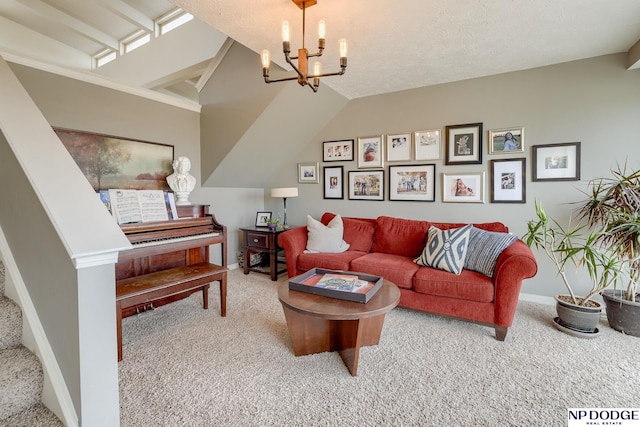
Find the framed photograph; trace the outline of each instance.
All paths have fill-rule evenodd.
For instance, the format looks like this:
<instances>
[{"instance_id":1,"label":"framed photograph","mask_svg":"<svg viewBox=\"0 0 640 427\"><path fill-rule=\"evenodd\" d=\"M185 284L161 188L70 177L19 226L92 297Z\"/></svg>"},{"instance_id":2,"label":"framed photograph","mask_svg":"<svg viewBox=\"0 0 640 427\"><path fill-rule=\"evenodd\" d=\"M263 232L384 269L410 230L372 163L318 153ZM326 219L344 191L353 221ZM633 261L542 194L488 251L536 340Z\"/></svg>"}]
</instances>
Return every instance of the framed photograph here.
<instances>
[{"instance_id":1,"label":"framed photograph","mask_svg":"<svg viewBox=\"0 0 640 427\"><path fill-rule=\"evenodd\" d=\"M524 128L514 128L498 129L489 131L489 154L508 154L520 152L524 152Z\"/></svg>"},{"instance_id":2,"label":"framed photograph","mask_svg":"<svg viewBox=\"0 0 640 427\"><path fill-rule=\"evenodd\" d=\"M258 227L265 227L269 226L267 221L271 219L272 213L273 212L266 212L258 211L256 215L256 219L255 226Z\"/></svg>"},{"instance_id":3,"label":"framed photograph","mask_svg":"<svg viewBox=\"0 0 640 427\"><path fill-rule=\"evenodd\" d=\"M441 129L434 129L436 130L416 131L414 135L414 150L415 160L432 160L441 158Z\"/></svg>"},{"instance_id":4,"label":"framed photograph","mask_svg":"<svg viewBox=\"0 0 640 427\"><path fill-rule=\"evenodd\" d=\"M575 181L580 180L580 142L574 142L570 143L564 143L532 146L532 181Z\"/></svg>"},{"instance_id":5,"label":"framed photograph","mask_svg":"<svg viewBox=\"0 0 640 427\"><path fill-rule=\"evenodd\" d=\"M324 184L324 199L344 199L343 191L344 187L343 176L343 166L329 166L323 168Z\"/></svg>"},{"instance_id":6,"label":"framed photograph","mask_svg":"<svg viewBox=\"0 0 640 427\"><path fill-rule=\"evenodd\" d=\"M442 174L442 202L480 203L484 203L484 171L478 173L456 174Z\"/></svg>"},{"instance_id":7,"label":"framed photograph","mask_svg":"<svg viewBox=\"0 0 640 427\"><path fill-rule=\"evenodd\" d=\"M358 153L357 168L383 168L384 136L380 135L381 136L362 137L358 139Z\"/></svg>"},{"instance_id":8,"label":"framed photograph","mask_svg":"<svg viewBox=\"0 0 640 427\"><path fill-rule=\"evenodd\" d=\"M349 171L349 200L373 200L380 201L384 200L384 171L381 170L377 171Z\"/></svg>"},{"instance_id":9,"label":"framed photograph","mask_svg":"<svg viewBox=\"0 0 640 427\"><path fill-rule=\"evenodd\" d=\"M391 134L387 135L387 161L407 161L411 160L411 152L412 148L411 139L411 133L405 133L401 134Z\"/></svg>"},{"instance_id":10,"label":"framed photograph","mask_svg":"<svg viewBox=\"0 0 640 427\"><path fill-rule=\"evenodd\" d=\"M491 160L490 165L491 176L490 193L490 199L491 203L526 203L525 178L526 158L518 158L516 159Z\"/></svg>"},{"instance_id":11,"label":"framed photograph","mask_svg":"<svg viewBox=\"0 0 640 427\"><path fill-rule=\"evenodd\" d=\"M394 201L422 201L431 202L435 201L435 164L425 164L423 165L397 166L389 166L389 200Z\"/></svg>"},{"instance_id":12,"label":"framed photograph","mask_svg":"<svg viewBox=\"0 0 640 427\"><path fill-rule=\"evenodd\" d=\"M482 123L467 124L446 126L445 165L475 164L482 164Z\"/></svg>"},{"instance_id":13,"label":"framed photograph","mask_svg":"<svg viewBox=\"0 0 640 427\"><path fill-rule=\"evenodd\" d=\"M171 190L165 178L173 173L174 146L170 145L100 134L54 127L53 129L64 145L95 191L111 189L162 190Z\"/></svg>"},{"instance_id":14,"label":"framed photograph","mask_svg":"<svg viewBox=\"0 0 640 427\"><path fill-rule=\"evenodd\" d=\"M298 163L298 183L319 183L319 162L310 162L308 163Z\"/></svg>"},{"instance_id":15,"label":"framed photograph","mask_svg":"<svg viewBox=\"0 0 640 427\"><path fill-rule=\"evenodd\" d=\"M354 139L346 139L348 140L324 141L323 144L323 162L348 161L353 161L354 157L353 151L354 151Z\"/></svg>"}]
</instances>

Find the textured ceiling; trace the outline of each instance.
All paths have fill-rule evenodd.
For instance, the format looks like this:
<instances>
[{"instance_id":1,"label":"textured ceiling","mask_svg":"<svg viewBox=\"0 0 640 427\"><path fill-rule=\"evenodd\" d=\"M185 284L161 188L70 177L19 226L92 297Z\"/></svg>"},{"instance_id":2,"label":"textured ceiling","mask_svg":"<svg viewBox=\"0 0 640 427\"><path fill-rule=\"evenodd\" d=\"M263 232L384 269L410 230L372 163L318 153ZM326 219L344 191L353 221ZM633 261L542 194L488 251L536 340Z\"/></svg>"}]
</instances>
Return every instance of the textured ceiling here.
<instances>
[{"instance_id":1,"label":"textured ceiling","mask_svg":"<svg viewBox=\"0 0 640 427\"><path fill-rule=\"evenodd\" d=\"M339 70L338 39L345 37L349 42L348 68L345 76L325 78L322 82L349 99L536 67L613 53L627 52L636 44L631 58L640 65L640 0L318 0L317 4L307 10L306 48L315 52L318 20L325 19L327 27L327 46L322 61L325 73ZM274 61L285 68L280 37L281 20L289 19L292 29L292 51L302 47L302 11L289 0L0 0L0 54L33 65L35 59L45 69L50 65L115 79L127 85L150 88L197 101L198 76L207 66L212 71L226 53L222 47L226 35L258 53L265 48L271 50ZM176 7L181 7L199 18L184 26L180 42L164 43L158 39L96 71L91 68L91 57L104 49L118 49L120 40L138 31L153 32L154 20ZM260 63L256 54L256 78L261 79ZM275 69L270 77L279 78Z\"/></svg>"},{"instance_id":2,"label":"textured ceiling","mask_svg":"<svg viewBox=\"0 0 640 427\"><path fill-rule=\"evenodd\" d=\"M348 69L344 76L327 78L322 81L348 98L353 98L519 70L619 52L627 52L640 38L640 0L632 0L346 0L318 0L318 4L307 9L306 48L315 52L318 20L325 19L327 27L327 48L322 59L324 72L338 70L338 39L344 37L349 41ZM284 67L280 34L281 20L288 19L292 28L292 52L301 47L302 13L290 0L170 0L176 4L256 52L264 48L271 50L274 61Z\"/></svg>"}]
</instances>

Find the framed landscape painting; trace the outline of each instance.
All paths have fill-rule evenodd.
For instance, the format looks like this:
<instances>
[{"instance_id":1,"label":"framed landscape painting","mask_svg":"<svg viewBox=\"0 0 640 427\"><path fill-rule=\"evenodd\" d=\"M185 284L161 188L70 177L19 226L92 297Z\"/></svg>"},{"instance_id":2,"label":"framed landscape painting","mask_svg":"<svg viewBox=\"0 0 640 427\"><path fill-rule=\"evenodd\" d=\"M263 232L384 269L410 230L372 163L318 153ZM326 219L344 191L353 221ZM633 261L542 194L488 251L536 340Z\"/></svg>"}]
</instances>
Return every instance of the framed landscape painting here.
<instances>
[{"instance_id":1,"label":"framed landscape painting","mask_svg":"<svg viewBox=\"0 0 640 427\"><path fill-rule=\"evenodd\" d=\"M170 190L166 180L167 176L173 173L174 146L156 143L88 132L53 127L53 129L68 151L95 191L111 189L131 189L142 190L146 189L163 190Z\"/></svg>"}]
</instances>

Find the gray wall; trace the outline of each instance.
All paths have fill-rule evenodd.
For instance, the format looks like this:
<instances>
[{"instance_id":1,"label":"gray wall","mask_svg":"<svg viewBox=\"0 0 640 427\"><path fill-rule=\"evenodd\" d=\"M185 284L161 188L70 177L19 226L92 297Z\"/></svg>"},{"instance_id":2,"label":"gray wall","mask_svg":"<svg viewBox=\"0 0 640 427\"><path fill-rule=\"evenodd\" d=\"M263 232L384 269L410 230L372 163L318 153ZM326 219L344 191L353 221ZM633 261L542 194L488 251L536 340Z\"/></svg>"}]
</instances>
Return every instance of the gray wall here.
<instances>
[{"instance_id":1,"label":"gray wall","mask_svg":"<svg viewBox=\"0 0 640 427\"><path fill-rule=\"evenodd\" d=\"M395 162L391 164L436 163L436 201L432 203L388 201L387 190L384 202L347 200L345 187L345 200L323 200L323 184L297 184L297 164L291 164L272 179L267 188L296 185L301 192L298 198L287 200L288 223L305 224L307 214L317 217L327 210L347 216L373 217L386 215L417 219L464 222L503 221L515 234L522 235L526 230L526 220L533 216L535 199L541 200L550 214L566 220L570 209L568 202L580 199L580 190L590 178L607 175L611 167L628 159L630 167L640 168L640 146L637 136L640 132L640 70L625 71L625 54L617 54L523 71L353 100L319 133L296 162L320 162L320 167L344 165L347 182L347 170L357 170L356 162L322 163L321 149L322 141L348 139L374 135L396 133L441 128L443 133L446 125L482 122L484 127L482 165L444 166L444 159L425 162ZM484 172L489 181L490 159L526 157L526 204L491 204L486 190L485 204L442 203L441 173ZM531 182L531 145L581 141L581 181L563 182ZM489 155L486 142L488 130L515 126L525 128L525 152L512 155ZM563 290L551 264L540 254L536 254L540 271L535 278L525 281L523 293L551 296ZM282 212L282 199L274 200L265 192L265 209ZM385 161L385 181L388 177L388 165Z\"/></svg>"},{"instance_id":2,"label":"gray wall","mask_svg":"<svg viewBox=\"0 0 640 427\"><path fill-rule=\"evenodd\" d=\"M175 146L175 156L188 156L192 162L191 174L197 178L198 183L190 198L191 203L207 204L218 221L228 227L228 260L231 265L236 262L238 228L255 222L255 212L263 209L263 189L201 188L200 135L200 114L118 91L75 80L14 64L9 65L43 114L52 126L88 131L166 144ZM220 249L215 246L212 250L212 257L215 262L220 261Z\"/></svg>"},{"instance_id":3,"label":"gray wall","mask_svg":"<svg viewBox=\"0 0 640 427\"><path fill-rule=\"evenodd\" d=\"M640 71L624 69L625 54L617 54L517 72L353 100L303 148L297 159L286 167L274 170L272 177L265 177L264 201L260 189L242 189L198 188L192 195L191 202L211 204L218 220L229 227L229 260L233 264L238 247L239 227L253 224L256 211L263 209L282 215L282 201L269 198L269 190L274 187L297 186L300 190L300 197L288 200L288 219L290 224L304 224L306 215L318 216L326 210L346 215L372 217L387 215L409 218L467 222L502 221L517 235L524 234L526 220L533 216L533 200L540 199L551 215L567 218L570 207L565 202L580 199L579 191L591 177L607 175L610 167L629 158L631 167L637 168L640 148L633 139L640 129ZM356 162L322 163L321 151L322 141L440 128L450 125L482 122L484 127L483 165L445 166L443 159L435 161L437 177L436 203L388 201L386 190L384 202L354 201L344 200L323 200L322 184L297 184L297 162L320 162L320 166L345 165L345 182L348 170L356 170ZM186 155L192 159L194 173L200 181L200 119L198 114L125 94L18 66L11 66L52 125L130 137L176 145L176 155ZM485 190L485 204L441 203L440 173L484 172L489 181L489 160L511 158L504 155L489 156L486 142L487 130L521 125L525 130L525 152L513 156L527 158L526 204L490 204ZM531 182L531 146L536 145L578 141L582 143L582 180L571 182ZM536 277L525 282L522 292L552 297L560 288L551 266L537 253L541 271Z\"/></svg>"}]
</instances>

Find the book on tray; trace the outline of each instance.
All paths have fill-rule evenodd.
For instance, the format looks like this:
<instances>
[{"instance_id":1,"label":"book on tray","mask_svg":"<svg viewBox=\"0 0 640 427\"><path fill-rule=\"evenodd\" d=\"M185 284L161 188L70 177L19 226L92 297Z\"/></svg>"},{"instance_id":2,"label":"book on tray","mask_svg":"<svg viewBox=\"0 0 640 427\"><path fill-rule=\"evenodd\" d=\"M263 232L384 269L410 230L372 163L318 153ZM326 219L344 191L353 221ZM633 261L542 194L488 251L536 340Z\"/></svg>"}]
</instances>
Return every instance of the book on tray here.
<instances>
[{"instance_id":1,"label":"book on tray","mask_svg":"<svg viewBox=\"0 0 640 427\"><path fill-rule=\"evenodd\" d=\"M364 303L368 302L381 286L383 281L380 277L361 273L325 270L321 269L313 269L299 276L292 278L289 283L289 289L296 290L346 300Z\"/></svg>"}]
</instances>

